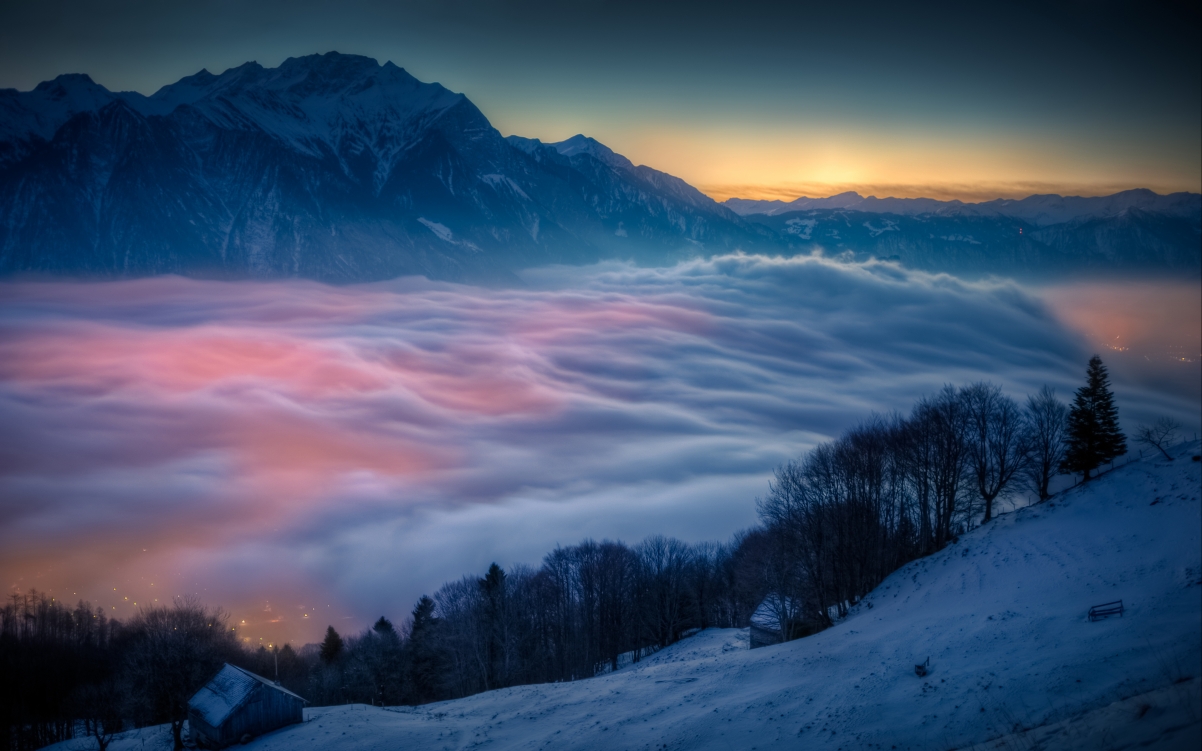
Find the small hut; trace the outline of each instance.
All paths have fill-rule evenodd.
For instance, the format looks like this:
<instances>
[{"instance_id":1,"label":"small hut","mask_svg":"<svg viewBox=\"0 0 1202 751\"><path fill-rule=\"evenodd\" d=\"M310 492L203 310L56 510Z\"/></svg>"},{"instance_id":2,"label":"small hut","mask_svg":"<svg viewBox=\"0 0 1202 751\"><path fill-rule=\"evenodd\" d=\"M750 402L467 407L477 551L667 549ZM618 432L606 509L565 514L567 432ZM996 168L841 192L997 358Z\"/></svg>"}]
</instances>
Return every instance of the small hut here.
<instances>
[{"instance_id":1,"label":"small hut","mask_svg":"<svg viewBox=\"0 0 1202 751\"><path fill-rule=\"evenodd\" d=\"M774 593L769 593L750 617L750 648L754 649L779 643L807 635L812 632L801 616L799 602L792 598L780 596Z\"/></svg>"},{"instance_id":2,"label":"small hut","mask_svg":"<svg viewBox=\"0 0 1202 751\"><path fill-rule=\"evenodd\" d=\"M307 702L301 697L283 688L277 683L227 663L217 674L188 701L188 716L192 739L201 747L219 749L238 742L247 734L252 737L303 721L303 707Z\"/></svg>"},{"instance_id":3,"label":"small hut","mask_svg":"<svg viewBox=\"0 0 1202 751\"><path fill-rule=\"evenodd\" d=\"M757 608L750 619L750 648L754 649L779 643L782 641L781 632L779 625L779 620L768 597Z\"/></svg>"}]
</instances>

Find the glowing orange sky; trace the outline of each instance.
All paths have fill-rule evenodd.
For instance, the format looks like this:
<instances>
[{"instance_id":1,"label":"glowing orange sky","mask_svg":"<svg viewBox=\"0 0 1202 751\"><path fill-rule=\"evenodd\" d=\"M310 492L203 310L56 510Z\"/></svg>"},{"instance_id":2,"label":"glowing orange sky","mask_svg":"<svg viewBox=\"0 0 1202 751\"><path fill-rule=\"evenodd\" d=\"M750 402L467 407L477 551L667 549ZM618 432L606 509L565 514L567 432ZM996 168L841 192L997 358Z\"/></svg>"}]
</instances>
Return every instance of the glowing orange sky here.
<instances>
[{"instance_id":1,"label":"glowing orange sky","mask_svg":"<svg viewBox=\"0 0 1202 751\"><path fill-rule=\"evenodd\" d=\"M1154 141L1133 141L1117 154L1111 144L1083 139L1071 144L1059 139L936 127L920 131L900 129L885 131L863 127L733 123L717 125L675 121L656 123L601 120L590 127L582 120L557 123L522 121L514 122L514 131L527 135L543 133L546 141L561 140L581 130L638 163L678 176L719 202L732 197L790 201L800 196L823 197L851 190L867 195L980 202L997 198L1021 198L1040 193L1093 196L1142 187L1160 192L1202 191L1202 177L1197 156L1161 152Z\"/></svg>"},{"instance_id":2,"label":"glowing orange sky","mask_svg":"<svg viewBox=\"0 0 1202 751\"><path fill-rule=\"evenodd\" d=\"M1136 350L1144 354L1165 355L1170 351L1183 353L1185 357L1196 358L1202 348L1202 291L1197 282L1083 281L1078 283L1060 285L1043 290L1044 297L1060 319L1069 326L1087 336L1091 342L1119 351Z\"/></svg>"}]
</instances>

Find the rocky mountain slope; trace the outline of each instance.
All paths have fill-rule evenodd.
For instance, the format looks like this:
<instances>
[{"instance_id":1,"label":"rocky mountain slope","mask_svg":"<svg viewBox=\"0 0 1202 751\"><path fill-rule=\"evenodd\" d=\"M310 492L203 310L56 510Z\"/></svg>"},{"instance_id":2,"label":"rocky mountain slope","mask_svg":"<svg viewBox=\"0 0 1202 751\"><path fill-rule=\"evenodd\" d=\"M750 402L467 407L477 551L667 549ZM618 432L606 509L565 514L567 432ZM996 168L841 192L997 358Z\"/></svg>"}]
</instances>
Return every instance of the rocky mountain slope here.
<instances>
[{"instance_id":1,"label":"rocky mountain slope","mask_svg":"<svg viewBox=\"0 0 1202 751\"><path fill-rule=\"evenodd\" d=\"M0 270L103 275L185 274L266 277L298 276L334 281L357 281L415 274L448 279L505 278L512 270L548 263L577 263L615 256L661 261L691 253L725 251L773 240L770 230L746 222L674 177L631 163L583 136L558 144L504 139L465 96L417 80L398 67L362 57L333 53L290 59L274 70L250 63L214 76L205 70L150 95L110 92L83 76L63 76L30 92L0 91Z\"/></svg>"}]
</instances>

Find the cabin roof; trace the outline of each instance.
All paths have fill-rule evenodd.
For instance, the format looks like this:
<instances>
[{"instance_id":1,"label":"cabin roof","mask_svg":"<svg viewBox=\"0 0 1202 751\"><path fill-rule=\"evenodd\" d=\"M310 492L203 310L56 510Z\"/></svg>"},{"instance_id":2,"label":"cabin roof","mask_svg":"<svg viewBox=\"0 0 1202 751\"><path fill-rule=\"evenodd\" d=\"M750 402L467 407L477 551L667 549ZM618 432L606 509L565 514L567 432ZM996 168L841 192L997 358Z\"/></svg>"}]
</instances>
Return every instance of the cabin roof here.
<instances>
[{"instance_id":1,"label":"cabin roof","mask_svg":"<svg viewBox=\"0 0 1202 751\"><path fill-rule=\"evenodd\" d=\"M792 598L782 598L775 593L769 593L756 609L750 618L751 624L770 630L779 630L781 626L777 615L783 605L785 611L798 611L797 604Z\"/></svg>"},{"instance_id":2,"label":"cabin roof","mask_svg":"<svg viewBox=\"0 0 1202 751\"><path fill-rule=\"evenodd\" d=\"M201 718L212 727L219 727L251 696L257 685L261 683L273 690L281 692L304 702L303 698L267 679L245 670L226 663L218 673L188 701L189 708L198 712Z\"/></svg>"}]
</instances>

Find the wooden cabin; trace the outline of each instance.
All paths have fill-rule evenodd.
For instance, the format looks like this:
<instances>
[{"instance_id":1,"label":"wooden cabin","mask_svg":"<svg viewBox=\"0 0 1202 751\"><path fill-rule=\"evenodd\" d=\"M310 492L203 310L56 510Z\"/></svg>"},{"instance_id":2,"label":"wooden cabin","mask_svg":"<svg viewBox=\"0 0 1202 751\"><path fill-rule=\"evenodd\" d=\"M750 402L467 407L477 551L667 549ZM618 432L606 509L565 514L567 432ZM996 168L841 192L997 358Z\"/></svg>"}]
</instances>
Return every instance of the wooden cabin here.
<instances>
[{"instance_id":1,"label":"wooden cabin","mask_svg":"<svg viewBox=\"0 0 1202 751\"><path fill-rule=\"evenodd\" d=\"M217 674L188 701L188 718L192 739L202 748L219 749L239 742L246 736L255 737L280 728L303 721L303 707L307 702L301 697L283 688L275 682L227 663Z\"/></svg>"},{"instance_id":2,"label":"wooden cabin","mask_svg":"<svg viewBox=\"0 0 1202 751\"><path fill-rule=\"evenodd\" d=\"M800 603L792 598L783 597L771 592L760 604L750 618L749 640L751 649L767 646L808 635L814 630L801 616Z\"/></svg>"},{"instance_id":3,"label":"wooden cabin","mask_svg":"<svg viewBox=\"0 0 1202 751\"><path fill-rule=\"evenodd\" d=\"M782 642L782 636L778 618L770 600L774 595L770 595L757 608L750 619L749 646L754 649L775 644Z\"/></svg>"}]
</instances>

